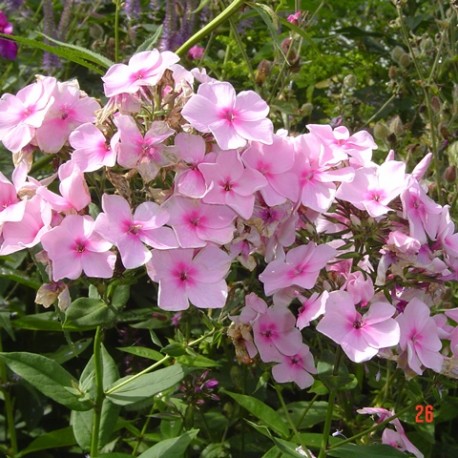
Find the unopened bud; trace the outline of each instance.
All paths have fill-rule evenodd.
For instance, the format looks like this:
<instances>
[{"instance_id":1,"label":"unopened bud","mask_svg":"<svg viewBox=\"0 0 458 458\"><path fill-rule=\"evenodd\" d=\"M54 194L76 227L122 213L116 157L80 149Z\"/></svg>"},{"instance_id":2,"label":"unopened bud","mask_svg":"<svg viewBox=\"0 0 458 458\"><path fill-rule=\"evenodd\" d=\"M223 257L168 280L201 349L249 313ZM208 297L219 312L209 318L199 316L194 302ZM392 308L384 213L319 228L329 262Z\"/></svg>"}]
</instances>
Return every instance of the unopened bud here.
<instances>
[{"instance_id":1,"label":"unopened bud","mask_svg":"<svg viewBox=\"0 0 458 458\"><path fill-rule=\"evenodd\" d=\"M255 82L260 85L264 83L266 80L271 71L272 66L271 62L265 59L263 59L259 64L256 71L255 78Z\"/></svg>"},{"instance_id":2,"label":"unopened bud","mask_svg":"<svg viewBox=\"0 0 458 458\"><path fill-rule=\"evenodd\" d=\"M389 127L390 131L396 135L396 136L400 136L403 132L403 124L399 116L395 116L391 121Z\"/></svg>"},{"instance_id":3,"label":"unopened bud","mask_svg":"<svg viewBox=\"0 0 458 458\"><path fill-rule=\"evenodd\" d=\"M431 106L433 110L435 113L439 113L441 109L441 102L439 98L440 97L434 96L431 99Z\"/></svg>"},{"instance_id":4,"label":"unopened bud","mask_svg":"<svg viewBox=\"0 0 458 458\"><path fill-rule=\"evenodd\" d=\"M300 112L302 116L310 116L313 110L313 104L311 103L306 103L302 105L300 109Z\"/></svg>"},{"instance_id":5,"label":"unopened bud","mask_svg":"<svg viewBox=\"0 0 458 458\"><path fill-rule=\"evenodd\" d=\"M403 48L399 46L395 46L391 52L391 57L395 62L399 63L399 61L402 55L406 54Z\"/></svg>"},{"instance_id":6,"label":"unopened bud","mask_svg":"<svg viewBox=\"0 0 458 458\"><path fill-rule=\"evenodd\" d=\"M399 62L399 64L401 67L406 68L410 65L411 61L409 54L405 53L400 57L398 64Z\"/></svg>"},{"instance_id":7,"label":"unopened bud","mask_svg":"<svg viewBox=\"0 0 458 458\"><path fill-rule=\"evenodd\" d=\"M425 38L421 40L420 45L421 50L425 53L429 53L428 52L433 50L434 46L434 44L433 40L429 37L425 37Z\"/></svg>"},{"instance_id":8,"label":"unopened bud","mask_svg":"<svg viewBox=\"0 0 458 458\"><path fill-rule=\"evenodd\" d=\"M386 139L390 133L390 131L386 125L382 123L377 123L374 128L374 137L378 140L386 140Z\"/></svg>"},{"instance_id":9,"label":"unopened bud","mask_svg":"<svg viewBox=\"0 0 458 458\"><path fill-rule=\"evenodd\" d=\"M388 75L391 80L395 79L397 75L397 68L394 66L390 66L388 71Z\"/></svg>"},{"instance_id":10,"label":"unopened bud","mask_svg":"<svg viewBox=\"0 0 458 458\"><path fill-rule=\"evenodd\" d=\"M449 165L444 172L443 176L446 181L450 183L452 183L456 181L456 167L453 165Z\"/></svg>"}]
</instances>

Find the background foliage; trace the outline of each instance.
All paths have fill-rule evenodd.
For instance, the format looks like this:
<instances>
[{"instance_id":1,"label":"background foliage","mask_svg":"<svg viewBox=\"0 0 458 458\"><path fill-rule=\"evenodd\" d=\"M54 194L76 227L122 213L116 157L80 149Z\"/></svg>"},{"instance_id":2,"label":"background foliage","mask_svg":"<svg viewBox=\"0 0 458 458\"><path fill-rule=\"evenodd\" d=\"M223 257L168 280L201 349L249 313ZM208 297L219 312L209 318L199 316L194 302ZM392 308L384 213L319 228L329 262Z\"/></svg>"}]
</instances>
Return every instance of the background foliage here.
<instances>
[{"instance_id":1,"label":"background foliage","mask_svg":"<svg viewBox=\"0 0 458 458\"><path fill-rule=\"evenodd\" d=\"M0 271L0 327L1 345L0 378L3 412L0 416L0 452L12 457L76 457L89 450L92 419L88 402L79 396L78 385L94 391L96 365L104 365L102 386L108 394L100 410L102 420L98 438L106 457L142 456L260 457L300 456L292 444L319 450L327 406L326 394L335 384L339 390L333 416L331 446L371 428L371 419L355 415L355 408L378 404L396 411L407 426L409 438L429 457L449 457L458 454L456 436L458 405L457 383L433 374L409 380L392 363L373 361L364 367L346 363L336 379L330 376L334 355L314 333L307 336L310 348L321 346L320 376L314 386L305 393L292 386L272 386L268 369L259 364L247 366L236 362L233 344L226 337L229 315L235 313L243 302L244 290L233 294L224 310L208 314L193 308L180 314L165 313L155 305L156 292L143 272L129 273L107 291L104 282L81 280L72 283L71 296L75 299L66 315L57 310L44 310L33 301L42 280L32 261L36 250L2 257ZM249 2L197 44L205 48L204 56L195 62L185 53L185 65L204 65L212 76L229 81L239 90L254 89L271 104L271 117L277 127L301 133L312 123L344 124L354 131L364 128L373 133L380 147L375 156L380 162L391 148L411 169L429 150L436 154L430 177L433 197L442 204L450 203L452 215L457 216L456 166L458 166L456 16L455 2L417 0L400 1L401 16L395 4L384 0L312 1ZM84 90L95 97L101 93L100 64L86 59L76 64L85 52L56 45L61 58L38 49L36 42L55 45L42 35L98 53L113 61L124 61L136 51L157 47L175 50L213 18L230 2L211 0L182 2L140 1L29 1L10 0L0 5L14 25L16 35L33 41L22 43L16 61L0 60L0 93L15 92L33 80L36 74L50 74L62 80L77 78ZM384 447L363 449L377 441L377 431L359 435L359 450L347 445L336 448L328 456L398 456L396 451ZM434 422L415 424L415 405L434 405ZM12 168L10 153L2 149L0 161L3 174L8 175ZM303 13L296 26L285 19L299 8ZM133 382L123 387L121 378L147 370ZM448 299L456 306L456 285L450 285ZM158 361L176 363L150 373ZM94 344L103 340L102 350L91 357ZM232 273L228 283L240 280L237 272Z\"/></svg>"}]
</instances>

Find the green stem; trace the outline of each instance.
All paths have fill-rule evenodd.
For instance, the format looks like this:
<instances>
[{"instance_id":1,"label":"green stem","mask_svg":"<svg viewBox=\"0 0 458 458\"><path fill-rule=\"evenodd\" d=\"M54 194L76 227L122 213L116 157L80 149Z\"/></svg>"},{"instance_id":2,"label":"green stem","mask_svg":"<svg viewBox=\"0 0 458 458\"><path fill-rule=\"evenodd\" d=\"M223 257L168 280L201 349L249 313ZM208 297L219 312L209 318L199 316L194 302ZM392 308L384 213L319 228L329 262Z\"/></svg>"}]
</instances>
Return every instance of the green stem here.
<instances>
[{"instance_id":1,"label":"green stem","mask_svg":"<svg viewBox=\"0 0 458 458\"><path fill-rule=\"evenodd\" d=\"M332 418L333 411L335 403L336 390L333 385L332 389L330 389L328 399L328 404L323 432L320 451L318 458L325 458L330 434ZM332 376L338 376L338 370L342 356L342 351L340 347L337 348L336 358L334 366Z\"/></svg>"},{"instance_id":2,"label":"green stem","mask_svg":"<svg viewBox=\"0 0 458 458\"><path fill-rule=\"evenodd\" d=\"M137 451L143 440L148 426L155 408L155 407L154 403L151 407L149 414L146 419L136 443L134 447L132 452L132 456L137 456Z\"/></svg>"},{"instance_id":3,"label":"green stem","mask_svg":"<svg viewBox=\"0 0 458 458\"><path fill-rule=\"evenodd\" d=\"M119 20L120 14L121 4L120 0L115 0L115 4L116 8L115 10L114 25L114 39L115 43L114 60L116 62L118 62L119 58Z\"/></svg>"},{"instance_id":4,"label":"green stem","mask_svg":"<svg viewBox=\"0 0 458 458\"><path fill-rule=\"evenodd\" d=\"M210 33L217 27L224 22L242 6L245 0L233 0L231 4L210 22L204 27L187 40L183 45L178 48L175 52L181 57L194 45L200 41Z\"/></svg>"},{"instance_id":5,"label":"green stem","mask_svg":"<svg viewBox=\"0 0 458 458\"><path fill-rule=\"evenodd\" d=\"M0 360L0 386L2 386L1 390L3 391L5 413L9 438L10 442L10 446L11 456L14 457L17 455L18 451L17 437L16 432L14 418L14 402L11 397L8 388L3 385L7 385L7 377L6 366L4 362ZM3 352L2 341L0 334L0 352Z\"/></svg>"},{"instance_id":6,"label":"green stem","mask_svg":"<svg viewBox=\"0 0 458 458\"><path fill-rule=\"evenodd\" d=\"M96 331L93 348L95 372L96 393L95 406L94 406L90 455L92 458L96 458L99 452L99 435L101 420L102 407L104 399L103 376L103 365L101 352L102 338L102 328L99 326Z\"/></svg>"}]
</instances>

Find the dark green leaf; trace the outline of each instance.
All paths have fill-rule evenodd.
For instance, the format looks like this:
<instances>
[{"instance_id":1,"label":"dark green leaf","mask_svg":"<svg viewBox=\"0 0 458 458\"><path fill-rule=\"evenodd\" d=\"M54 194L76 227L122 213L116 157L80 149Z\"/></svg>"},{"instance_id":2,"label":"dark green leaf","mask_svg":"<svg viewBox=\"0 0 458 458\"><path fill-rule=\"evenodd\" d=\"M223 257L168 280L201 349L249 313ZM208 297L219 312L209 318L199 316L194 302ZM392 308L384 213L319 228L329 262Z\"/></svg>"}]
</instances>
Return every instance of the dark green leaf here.
<instances>
[{"instance_id":1,"label":"dark green leaf","mask_svg":"<svg viewBox=\"0 0 458 458\"><path fill-rule=\"evenodd\" d=\"M156 444L152 447L141 454L138 458L181 458L184 454L186 450L191 442L197 435L199 431L198 429L192 429L178 437L171 439L167 439L160 442Z\"/></svg>"},{"instance_id":2,"label":"dark green leaf","mask_svg":"<svg viewBox=\"0 0 458 458\"><path fill-rule=\"evenodd\" d=\"M310 403L306 401L299 401L293 403L287 404L288 411L293 423L297 425L297 429L307 429L324 421L326 417L328 403L325 401L316 401L310 407ZM337 419L339 418L334 410L333 415L333 419ZM281 410L278 410L277 416L281 415ZM304 417L305 410L306 412Z\"/></svg>"},{"instance_id":3,"label":"dark green leaf","mask_svg":"<svg viewBox=\"0 0 458 458\"><path fill-rule=\"evenodd\" d=\"M12 340L15 340L15 337L10 317L10 312L1 310L0 313L0 329L4 329L9 336Z\"/></svg>"},{"instance_id":4,"label":"dark green leaf","mask_svg":"<svg viewBox=\"0 0 458 458\"><path fill-rule=\"evenodd\" d=\"M53 450L60 447L65 447L72 446L76 444L71 427L67 427L60 429L56 430L46 433L42 434L31 442L28 446L16 455L19 458L39 451L46 450Z\"/></svg>"},{"instance_id":5,"label":"dark green leaf","mask_svg":"<svg viewBox=\"0 0 458 458\"><path fill-rule=\"evenodd\" d=\"M373 445L357 445L347 444L327 452L327 456L342 458L404 458L407 456L393 447L386 445L381 445L377 444Z\"/></svg>"},{"instance_id":6,"label":"dark green leaf","mask_svg":"<svg viewBox=\"0 0 458 458\"><path fill-rule=\"evenodd\" d=\"M108 305L102 300L87 298L78 298L70 304L65 314L64 329L75 330L75 329L84 330L93 329L100 325L104 325L111 324L114 320L116 315L114 310L108 307Z\"/></svg>"},{"instance_id":7,"label":"dark green leaf","mask_svg":"<svg viewBox=\"0 0 458 458\"><path fill-rule=\"evenodd\" d=\"M144 374L134 379L135 376L125 377L117 381L115 385L110 388L107 392L107 398L117 405L126 405L133 404L137 402L151 397L162 391L171 388L182 380L186 374L182 366L178 364L173 365L156 371L152 373ZM132 378L133 381L123 384Z\"/></svg>"},{"instance_id":8,"label":"dark green leaf","mask_svg":"<svg viewBox=\"0 0 458 458\"><path fill-rule=\"evenodd\" d=\"M71 344L62 346L59 349L52 353L45 354L43 355L55 361L60 364L62 364L68 361L82 353L89 346L92 341L92 338L85 338L87 339L82 339Z\"/></svg>"},{"instance_id":9,"label":"dark green leaf","mask_svg":"<svg viewBox=\"0 0 458 458\"><path fill-rule=\"evenodd\" d=\"M299 445L297 444L283 440L278 438L272 437L272 439L280 451L281 451L287 456L289 456L295 458L303 458L304 455L301 455L298 451L297 453L296 449Z\"/></svg>"},{"instance_id":10,"label":"dark green leaf","mask_svg":"<svg viewBox=\"0 0 458 458\"><path fill-rule=\"evenodd\" d=\"M15 282L22 285L27 286L33 289L38 290L41 285L41 283L27 276L22 272L12 269L5 267L0 267L0 277L6 278ZM4 36L4 35L0 33L0 36Z\"/></svg>"},{"instance_id":11,"label":"dark green leaf","mask_svg":"<svg viewBox=\"0 0 458 458\"><path fill-rule=\"evenodd\" d=\"M224 393L231 397L241 406L247 410L270 428L282 436L286 438L289 434L289 428L278 413L270 407L258 399L250 396L234 393L224 390Z\"/></svg>"},{"instance_id":12,"label":"dark green leaf","mask_svg":"<svg viewBox=\"0 0 458 458\"><path fill-rule=\"evenodd\" d=\"M117 349L124 352L140 357L152 360L157 361L165 357L163 354L155 350L146 347L138 346L131 346L127 347L118 347Z\"/></svg>"},{"instance_id":13,"label":"dark green leaf","mask_svg":"<svg viewBox=\"0 0 458 458\"><path fill-rule=\"evenodd\" d=\"M129 299L130 295L130 285L120 284L122 285L117 285L114 290L113 295L111 299L111 305L117 310L119 310L124 307L127 303Z\"/></svg>"},{"instance_id":14,"label":"dark green leaf","mask_svg":"<svg viewBox=\"0 0 458 458\"><path fill-rule=\"evenodd\" d=\"M57 314L51 311L49 312L45 312L32 315L27 315L16 319L12 321L13 326L20 329L42 331L62 331L62 325Z\"/></svg>"},{"instance_id":15,"label":"dark green leaf","mask_svg":"<svg viewBox=\"0 0 458 458\"><path fill-rule=\"evenodd\" d=\"M73 393L78 390L78 382L64 368L54 361L41 355L24 352L12 352L10 353L0 353L0 358L3 359L10 369L28 382L44 395L69 408L75 410L88 410L91 406L89 403L80 401L80 397Z\"/></svg>"}]
</instances>

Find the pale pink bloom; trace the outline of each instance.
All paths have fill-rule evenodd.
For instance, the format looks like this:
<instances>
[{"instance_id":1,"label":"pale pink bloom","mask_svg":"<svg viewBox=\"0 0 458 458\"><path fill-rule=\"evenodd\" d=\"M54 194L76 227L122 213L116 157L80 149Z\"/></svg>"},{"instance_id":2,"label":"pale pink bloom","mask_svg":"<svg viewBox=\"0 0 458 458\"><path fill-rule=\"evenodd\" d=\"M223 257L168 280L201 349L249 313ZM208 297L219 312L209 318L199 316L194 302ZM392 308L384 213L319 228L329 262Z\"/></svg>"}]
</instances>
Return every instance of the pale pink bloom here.
<instances>
[{"instance_id":1,"label":"pale pink bloom","mask_svg":"<svg viewBox=\"0 0 458 458\"><path fill-rule=\"evenodd\" d=\"M297 349L297 353L289 356L283 355L282 354L278 361L280 364L273 366L272 370L273 378L279 383L295 382L301 389L305 389L313 384L314 378L309 374L315 374L317 371L314 364L314 360L309 348L306 344L302 344Z\"/></svg>"},{"instance_id":2,"label":"pale pink bloom","mask_svg":"<svg viewBox=\"0 0 458 458\"><path fill-rule=\"evenodd\" d=\"M115 146L119 136L114 135L109 144L101 131L95 125L87 123L80 126L71 133L68 141L74 150L72 154L72 159L78 166L82 172L91 172L102 168L103 166L110 167L114 166L116 162L116 151Z\"/></svg>"},{"instance_id":3,"label":"pale pink bloom","mask_svg":"<svg viewBox=\"0 0 458 458\"><path fill-rule=\"evenodd\" d=\"M175 138L176 156L188 165L179 165L178 171L175 177L175 189L181 194L188 197L201 198L206 194L207 190L204 177L198 167L199 164L205 161L208 162L208 157L205 158L206 147L204 139L199 135L194 135L180 132Z\"/></svg>"},{"instance_id":4,"label":"pale pink bloom","mask_svg":"<svg viewBox=\"0 0 458 458\"><path fill-rule=\"evenodd\" d=\"M205 49L201 46L195 45L188 50L188 55L190 59L195 60L200 59L203 57Z\"/></svg>"},{"instance_id":5,"label":"pale pink bloom","mask_svg":"<svg viewBox=\"0 0 458 458\"><path fill-rule=\"evenodd\" d=\"M22 218L16 221L11 219L3 224L3 242L0 249L0 255L7 255L21 250L25 248L31 248L40 242L40 237L49 230L52 217L51 207L38 196L35 196L28 200L23 201L24 207Z\"/></svg>"},{"instance_id":6,"label":"pale pink bloom","mask_svg":"<svg viewBox=\"0 0 458 458\"><path fill-rule=\"evenodd\" d=\"M382 444L389 445L401 451L406 451L412 454L417 458L423 458L424 456L410 441L405 433L403 427L401 432L397 430L395 431L389 428L385 428L382 434Z\"/></svg>"},{"instance_id":7,"label":"pale pink bloom","mask_svg":"<svg viewBox=\"0 0 458 458\"><path fill-rule=\"evenodd\" d=\"M170 217L169 224L173 229L182 248L195 248L204 247L209 241L219 245L223 245L230 242L233 238L233 234L235 229L233 222L237 215L229 208L225 206L205 204L199 200L176 196L172 196L165 204L165 208L169 211Z\"/></svg>"},{"instance_id":8,"label":"pale pink bloom","mask_svg":"<svg viewBox=\"0 0 458 458\"><path fill-rule=\"evenodd\" d=\"M282 175L291 170L294 162L294 150L290 142L278 135L274 135L272 145L267 145L257 142L252 142L242 155L242 160L247 168L259 171L266 179L268 184L259 191L267 205L272 206L283 204L287 198L277 191L276 186L277 181Z\"/></svg>"},{"instance_id":9,"label":"pale pink bloom","mask_svg":"<svg viewBox=\"0 0 458 458\"><path fill-rule=\"evenodd\" d=\"M50 105L42 125L37 129L35 134L37 143L40 149L47 153L57 153L64 145L72 131L77 127L82 124L95 121L95 112L101 108L96 99L81 94L78 83L74 80L69 82L62 83L58 81L52 94L53 100Z\"/></svg>"},{"instance_id":10,"label":"pale pink bloom","mask_svg":"<svg viewBox=\"0 0 458 458\"><path fill-rule=\"evenodd\" d=\"M166 154L172 149L163 144L165 140L175 133L164 121L154 121L144 136L141 133L139 128L132 117L124 115L115 118L115 123L119 130L120 142L117 146L118 150L117 160L118 164L129 169L136 168L144 180L148 182L155 178L160 168L171 163Z\"/></svg>"},{"instance_id":11,"label":"pale pink bloom","mask_svg":"<svg viewBox=\"0 0 458 458\"><path fill-rule=\"evenodd\" d=\"M320 213L327 211L333 202L336 194L336 186L334 182L345 181L351 181L355 173L353 167L334 168L346 156L338 157L331 150L316 137L310 134L304 134L294 139L295 161L291 172L287 172L277 177L275 188L277 192L294 202L300 202L305 206Z\"/></svg>"},{"instance_id":12,"label":"pale pink bloom","mask_svg":"<svg viewBox=\"0 0 458 458\"><path fill-rule=\"evenodd\" d=\"M455 232L455 225L450 216L450 206L447 205L442 208L442 211L439 218L436 239L439 243L447 256L458 257L458 233Z\"/></svg>"},{"instance_id":13,"label":"pale pink bloom","mask_svg":"<svg viewBox=\"0 0 458 458\"><path fill-rule=\"evenodd\" d=\"M14 222L21 221L23 217L26 203L23 201L19 200L15 186L0 172L0 224L9 221Z\"/></svg>"},{"instance_id":14,"label":"pale pink bloom","mask_svg":"<svg viewBox=\"0 0 458 458\"><path fill-rule=\"evenodd\" d=\"M280 259L270 262L262 273L259 278L264 284L265 295L270 295L280 289L295 285L299 286L303 288L310 289L314 287L320 271L327 263L331 259L335 256L336 250L328 245L324 244L317 246L313 241L306 244L292 249L287 253L285 259Z\"/></svg>"},{"instance_id":15,"label":"pale pink bloom","mask_svg":"<svg viewBox=\"0 0 458 458\"><path fill-rule=\"evenodd\" d=\"M371 299L373 298L374 294L374 287L371 279L368 275L364 275L362 271L357 271L351 273L348 275L343 289L350 293L353 299L355 304L359 304L362 306L366 306Z\"/></svg>"},{"instance_id":16,"label":"pale pink bloom","mask_svg":"<svg viewBox=\"0 0 458 458\"><path fill-rule=\"evenodd\" d=\"M310 124L306 126L313 135L317 137L329 147L334 154L342 160L344 160L346 155L351 156L350 164L354 166L366 166L371 164L372 152L377 146L372 137L367 131L359 131L351 136L347 128L343 126L339 126L333 129L330 125L320 125Z\"/></svg>"},{"instance_id":17,"label":"pale pink bloom","mask_svg":"<svg viewBox=\"0 0 458 458\"><path fill-rule=\"evenodd\" d=\"M403 216L409 221L410 236L418 240L422 244L427 242L427 237L434 239L437 228L437 217L442 211L442 207L429 198L417 180L411 176L405 190L401 195L401 199L403 206Z\"/></svg>"},{"instance_id":18,"label":"pale pink bloom","mask_svg":"<svg viewBox=\"0 0 458 458\"><path fill-rule=\"evenodd\" d=\"M127 93L132 94L137 92L141 87L148 86L153 86L157 84L161 78L165 70L175 63L179 61L179 56L169 51L159 52L156 48L151 51L146 51L135 54L129 61L128 65L122 64L116 64L110 67L105 75L102 79L104 82L104 89L106 97L112 97L120 94Z\"/></svg>"},{"instance_id":19,"label":"pale pink bloom","mask_svg":"<svg viewBox=\"0 0 458 458\"><path fill-rule=\"evenodd\" d=\"M25 87L18 92L17 95L5 94L0 98L0 139L5 147L9 150L14 153L18 152L32 141L35 135L36 129L41 126L52 99L51 94L53 89L52 85L46 83L40 80Z\"/></svg>"},{"instance_id":20,"label":"pale pink bloom","mask_svg":"<svg viewBox=\"0 0 458 458\"><path fill-rule=\"evenodd\" d=\"M430 310L427 305L417 298L413 298L406 306L403 313L396 318L401 330L400 347L404 354L407 366L416 373L420 375L424 372L422 366L432 369L437 372L441 371L443 361L443 357L440 353L442 344L439 338L436 323L430 316Z\"/></svg>"},{"instance_id":21,"label":"pale pink bloom","mask_svg":"<svg viewBox=\"0 0 458 458\"><path fill-rule=\"evenodd\" d=\"M329 292L325 291L321 294L317 293L313 293L309 298L303 298L301 307L299 308L297 320L296 324L297 328L301 330L306 327L309 326L310 322L316 319L324 314L326 302L329 296Z\"/></svg>"},{"instance_id":22,"label":"pale pink bloom","mask_svg":"<svg viewBox=\"0 0 458 458\"><path fill-rule=\"evenodd\" d=\"M295 326L295 317L287 308L281 307L270 307L267 311L258 317L254 322L252 326L253 330L254 342L259 352L261 359L265 362L277 362L281 359L281 355L293 356L297 353L302 344L302 337L300 332Z\"/></svg>"},{"instance_id":23,"label":"pale pink bloom","mask_svg":"<svg viewBox=\"0 0 458 458\"><path fill-rule=\"evenodd\" d=\"M63 278L76 279L80 277L83 271L88 277L107 278L112 277L116 259L116 255L108 250L113 246L110 242L102 238L95 230L95 222L90 216L68 215L62 221L59 226L53 228L41 237L41 242L49 257L52 262L53 280L57 281Z\"/></svg>"},{"instance_id":24,"label":"pale pink bloom","mask_svg":"<svg viewBox=\"0 0 458 458\"><path fill-rule=\"evenodd\" d=\"M427 154L426 154L424 158L416 165L411 174L417 181L420 181L426 173L433 158L433 154L431 152Z\"/></svg>"},{"instance_id":25,"label":"pale pink bloom","mask_svg":"<svg viewBox=\"0 0 458 458\"><path fill-rule=\"evenodd\" d=\"M91 198L89 190L83 174L78 167L73 161L68 161L59 167L58 176L60 180L59 189L61 196L53 192L48 190L45 186L41 186L37 189L36 193L41 196L44 200L48 202L53 209L59 212L79 211L86 207L91 202Z\"/></svg>"},{"instance_id":26,"label":"pale pink bloom","mask_svg":"<svg viewBox=\"0 0 458 458\"><path fill-rule=\"evenodd\" d=\"M298 25L300 17L301 17L301 11L297 11L293 14L288 15L287 20L290 23L296 25Z\"/></svg>"},{"instance_id":27,"label":"pale pink bloom","mask_svg":"<svg viewBox=\"0 0 458 458\"><path fill-rule=\"evenodd\" d=\"M389 247L393 249L396 253L401 253L407 255L412 255L416 254L420 250L421 246L420 242L414 238L407 235L402 232L397 230L390 232L386 243Z\"/></svg>"},{"instance_id":28,"label":"pale pink bloom","mask_svg":"<svg viewBox=\"0 0 458 458\"><path fill-rule=\"evenodd\" d=\"M144 264L151 259L151 253L143 244L159 249L167 249L176 248L178 244L172 230L167 227L163 227L167 222L169 218L168 212L153 202L143 202L138 206L133 214L128 202L122 196L103 194L102 199L102 206L103 212L96 217L95 231L102 235L105 239L116 245L119 251L123 265L128 269L134 269Z\"/></svg>"},{"instance_id":29,"label":"pale pink bloom","mask_svg":"<svg viewBox=\"0 0 458 458\"><path fill-rule=\"evenodd\" d=\"M154 251L152 258L147 265L148 274L152 280L159 283L158 306L163 309L174 311L187 309L190 302L197 307L204 308L223 308L227 297L227 286L224 278L228 273L231 261L229 256L223 251L213 246L208 246L198 251L191 249L181 249L161 251Z\"/></svg>"},{"instance_id":30,"label":"pale pink bloom","mask_svg":"<svg viewBox=\"0 0 458 458\"><path fill-rule=\"evenodd\" d=\"M363 316L356 311L352 296L344 291L335 291L330 293L326 305L325 315L319 323L316 329L340 345L350 360L358 363L369 360L378 353L379 349L395 346L399 343L400 335L399 325L392 317L396 311L393 306L385 302L376 302L371 304L367 312Z\"/></svg>"},{"instance_id":31,"label":"pale pink bloom","mask_svg":"<svg viewBox=\"0 0 458 458\"><path fill-rule=\"evenodd\" d=\"M197 94L193 95L183 108L181 115L199 132L207 133L211 132L219 146L224 150L233 149L246 146L248 140L257 141L268 144L272 144L273 124L267 117L269 110L267 103L257 94L253 91L243 91L237 95L231 84L224 82L204 83L199 86Z\"/></svg>"},{"instance_id":32,"label":"pale pink bloom","mask_svg":"<svg viewBox=\"0 0 458 458\"><path fill-rule=\"evenodd\" d=\"M208 83L219 82L218 80L208 75L205 68L196 68L198 67L191 69L190 73L192 74L195 79L196 80L200 83Z\"/></svg>"},{"instance_id":33,"label":"pale pink bloom","mask_svg":"<svg viewBox=\"0 0 458 458\"><path fill-rule=\"evenodd\" d=\"M254 193L267 184L266 180L258 171L250 169L245 169L239 155L236 151L227 151L217 155L215 163L202 163L198 166L204 177L208 191L203 198L204 203L228 205L230 207L245 219L249 219L253 212L255 198Z\"/></svg>"},{"instance_id":34,"label":"pale pink bloom","mask_svg":"<svg viewBox=\"0 0 458 458\"><path fill-rule=\"evenodd\" d=\"M336 196L338 199L350 202L357 208L361 210L365 210L373 217L378 217L392 210L388 205L395 198L405 189L406 180L405 169L405 163L398 161L390 161L384 162L381 166L362 168L356 170L354 178L350 183L343 183L337 191Z\"/></svg>"},{"instance_id":35,"label":"pale pink bloom","mask_svg":"<svg viewBox=\"0 0 458 458\"><path fill-rule=\"evenodd\" d=\"M266 313L268 309L266 302L254 293L249 293L245 298L245 306L242 310L239 316L239 322L253 324L258 318Z\"/></svg>"}]
</instances>

